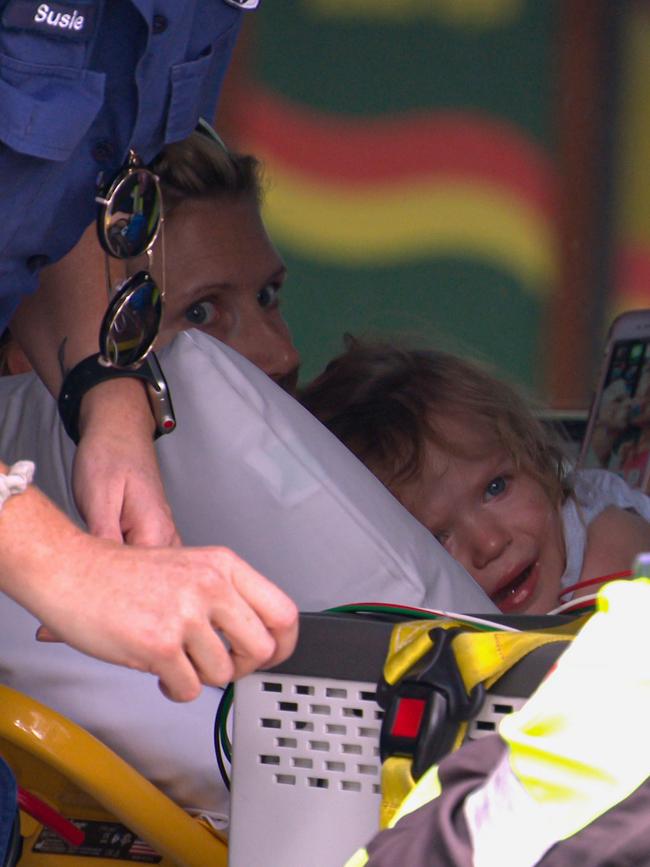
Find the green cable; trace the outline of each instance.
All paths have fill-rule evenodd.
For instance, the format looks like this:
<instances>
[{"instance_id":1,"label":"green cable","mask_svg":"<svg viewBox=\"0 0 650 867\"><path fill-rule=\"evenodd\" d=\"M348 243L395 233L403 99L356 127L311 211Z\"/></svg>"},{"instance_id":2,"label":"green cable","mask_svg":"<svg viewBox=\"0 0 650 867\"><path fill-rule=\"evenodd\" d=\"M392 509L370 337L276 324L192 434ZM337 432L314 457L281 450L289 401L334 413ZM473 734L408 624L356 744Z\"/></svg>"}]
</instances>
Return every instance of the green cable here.
<instances>
[{"instance_id":1,"label":"green cable","mask_svg":"<svg viewBox=\"0 0 650 867\"><path fill-rule=\"evenodd\" d=\"M229 762L231 762L232 746L227 730L227 723L234 696L233 684L231 682L226 688L223 703L223 711L220 722L219 729L219 739L225 755Z\"/></svg>"}]
</instances>

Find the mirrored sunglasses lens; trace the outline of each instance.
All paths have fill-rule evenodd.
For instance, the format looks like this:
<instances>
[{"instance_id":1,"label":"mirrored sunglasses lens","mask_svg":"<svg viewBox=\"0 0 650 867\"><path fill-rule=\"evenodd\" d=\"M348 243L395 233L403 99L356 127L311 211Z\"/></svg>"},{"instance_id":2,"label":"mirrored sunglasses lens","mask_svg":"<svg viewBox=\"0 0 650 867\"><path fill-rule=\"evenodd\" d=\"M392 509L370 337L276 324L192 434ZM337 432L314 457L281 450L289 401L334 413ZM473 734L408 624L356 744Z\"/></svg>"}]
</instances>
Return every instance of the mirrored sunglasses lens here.
<instances>
[{"instance_id":1,"label":"mirrored sunglasses lens","mask_svg":"<svg viewBox=\"0 0 650 867\"><path fill-rule=\"evenodd\" d=\"M120 258L129 258L143 254L153 242L159 227L161 207L159 189L155 178L151 172L143 169L132 172L119 184L107 209L104 224L107 245L113 256Z\"/></svg>"},{"instance_id":2,"label":"mirrored sunglasses lens","mask_svg":"<svg viewBox=\"0 0 650 867\"><path fill-rule=\"evenodd\" d=\"M129 367L141 361L152 346L159 329L162 315L162 295L157 285L146 272L139 272L126 282L116 295L107 312L102 326L100 338L100 353L115 367Z\"/></svg>"}]
</instances>

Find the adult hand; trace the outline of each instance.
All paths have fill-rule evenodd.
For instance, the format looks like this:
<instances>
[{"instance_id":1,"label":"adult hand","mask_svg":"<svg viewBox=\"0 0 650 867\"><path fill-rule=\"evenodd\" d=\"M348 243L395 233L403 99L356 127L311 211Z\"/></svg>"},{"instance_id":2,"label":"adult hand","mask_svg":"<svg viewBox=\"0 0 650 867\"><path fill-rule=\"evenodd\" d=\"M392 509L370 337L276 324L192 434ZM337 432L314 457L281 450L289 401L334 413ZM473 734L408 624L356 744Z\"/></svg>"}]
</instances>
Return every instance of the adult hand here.
<instances>
[{"instance_id":1,"label":"adult hand","mask_svg":"<svg viewBox=\"0 0 650 867\"><path fill-rule=\"evenodd\" d=\"M297 635L297 614L294 604L278 589L229 550L220 548L137 548L100 540L88 547L86 567L70 576L47 613L40 616L51 632L79 650L105 660L155 674L166 697L178 701L191 700L200 694L201 684L222 686L264 665L280 662L292 652Z\"/></svg>"},{"instance_id":2,"label":"adult hand","mask_svg":"<svg viewBox=\"0 0 650 867\"><path fill-rule=\"evenodd\" d=\"M229 550L222 548L149 548L123 545L81 532L33 487L26 493L10 498L0 514L0 588L33 613L52 634L85 653L107 661L155 674L165 695L177 701L195 699L203 684L222 685L261 666L279 662L293 651L297 634L297 610L291 599Z\"/></svg>"},{"instance_id":3,"label":"adult hand","mask_svg":"<svg viewBox=\"0 0 650 867\"><path fill-rule=\"evenodd\" d=\"M180 544L170 508L164 493L153 443L153 420L142 382L135 379L115 379L96 386L83 397L80 418L81 437L74 462L72 484L77 506L91 533L100 537L142 545L171 545Z\"/></svg>"}]
</instances>

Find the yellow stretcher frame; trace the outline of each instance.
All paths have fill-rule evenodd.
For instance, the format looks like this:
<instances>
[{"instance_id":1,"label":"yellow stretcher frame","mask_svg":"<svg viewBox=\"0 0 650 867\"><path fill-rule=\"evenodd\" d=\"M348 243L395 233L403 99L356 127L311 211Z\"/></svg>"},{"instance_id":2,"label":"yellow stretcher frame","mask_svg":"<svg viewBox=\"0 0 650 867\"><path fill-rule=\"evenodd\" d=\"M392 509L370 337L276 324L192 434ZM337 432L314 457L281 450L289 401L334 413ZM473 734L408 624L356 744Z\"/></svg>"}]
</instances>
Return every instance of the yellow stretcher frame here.
<instances>
[{"instance_id":1,"label":"yellow stretcher frame","mask_svg":"<svg viewBox=\"0 0 650 867\"><path fill-rule=\"evenodd\" d=\"M227 867L227 845L207 824L193 818L106 746L78 725L26 695L5 686L0 686L0 753L12 769L20 786L32 793L67 818L119 822L131 830L163 856L160 867ZM41 824L21 811L21 832L24 842L19 867L51 867L63 859L73 867L117 867L121 864L136 865L135 861L70 854L63 856L35 852L31 849L42 829Z\"/></svg>"}]
</instances>

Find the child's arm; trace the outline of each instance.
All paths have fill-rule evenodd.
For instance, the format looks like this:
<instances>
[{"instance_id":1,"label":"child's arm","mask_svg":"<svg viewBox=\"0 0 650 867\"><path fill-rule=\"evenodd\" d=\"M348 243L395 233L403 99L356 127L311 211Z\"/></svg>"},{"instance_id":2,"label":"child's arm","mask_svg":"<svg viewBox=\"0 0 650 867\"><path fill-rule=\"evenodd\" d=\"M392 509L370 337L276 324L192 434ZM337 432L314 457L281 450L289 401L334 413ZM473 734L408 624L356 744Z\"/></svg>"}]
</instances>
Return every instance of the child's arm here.
<instances>
[{"instance_id":1,"label":"child's arm","mask_svg":"<svg viewBox=\"0 0 650 867\"><path fill-rule=\"evenodd\" d=\"M643 551L650 551L650 523L635 513L610 505L589 525L587 533L587 543L583 567L580 578L581 581L630 569L637 554ZM593 591L592 587L576 592L576 597Z\"/></svg>"}]
</instances>

